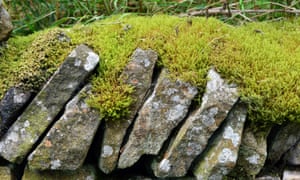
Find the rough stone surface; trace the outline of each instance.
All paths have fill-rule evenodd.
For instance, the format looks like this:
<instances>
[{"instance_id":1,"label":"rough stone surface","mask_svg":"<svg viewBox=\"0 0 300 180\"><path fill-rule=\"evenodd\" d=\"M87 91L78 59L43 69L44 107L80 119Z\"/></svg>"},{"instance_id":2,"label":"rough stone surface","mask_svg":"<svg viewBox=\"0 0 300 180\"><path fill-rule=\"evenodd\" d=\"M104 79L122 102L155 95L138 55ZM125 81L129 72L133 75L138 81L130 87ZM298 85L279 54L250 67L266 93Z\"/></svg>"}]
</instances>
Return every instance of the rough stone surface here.
<instances>
[{"instance_id":1,"label":"rough stone surface","mask_svg":"<svg viewBox=\"0 0 300 180\"><path fill-rule=\"evenodd\" d=\"M22 112L25 107L29 102L31 98L32 94L32 93L23 90L19 88L13 87L12 86L5 94L3 98L0 103L0 118L1 122L0 127L0 137L2 137L4 133L5 134L8 129Z\"/></svg>"},{"instance_id":2,"label":"rough stone surface","mask_svg":"<svg viewBox=\"0 0 300 180\"><path fill-rule=\"evenodd\" d=\"M118 160L120 148L127 129L132 122L138 110L142 104L146 94L149 90L151 86L152 76L155 64L158 58L157 53L151 50L147 50L137 49L133 54L129 63L126 67L121 76L124 82L134 87L135 91L133 92L133 96L135 99L134 103L131 104L130 109L130 115L126 119L119 121L112 121L110 120L106 122L105 127L104 135L102 144L101 155L99 161L99 167L103 172L108 173L115 169Z\"/></svg>"},{"instance_id":3,"label":"rough stone surface","mask_svg":"<svg viewBox=\"0 0 300 180\"><path fill-rule=\"evenodd\" d=\"M295 146L294 146L286 153L284 158L288 165L300 165L300 144L299 140Z\"/></svg>"},{"instance_id":4,"label":"rough stone surface","mask_svg":"<svg viewBox=\"0 0 300 180\"><path fill-rule=\"evenodd\" d=\"M96 132L101 121L101 117L97 111L89 107L86 102L87 95L91 94L91 85L88 85L66 105L66 109L63 115L54 125L43 140L36 149L32 152L28 158L28 165L30 169L43 170L51 169L54 170L74 170L79 168L83 163L85 159L94 136Z\"/></svg>"},{"instance_id":5,"label":"rough stone surface","mask_svg":"<svg viewBox=\"0 0 300 180\"><path fill-rule=\"evenodd\" d=\"M298 123L290 123L285 126L282 126L278 131L274 138L273 137L272 141L268 154L268 159L271 164L275 164L282 156L285 152L286 152L299 141L300 137L300 124Z\"/></svg>"},{"instance_id":6,"label":"rough stone surface","mask_svg":"<svg viewBox=\"0 0 300 180\"><path fill-rule=\"evenodd\" d=\"M299 180L300 178L300 171L294 170L284 170L283 175L283 176L282 180Z\"/></svg>"},{"instance_id":7,"label":"rough stone surface","mask_svg":"<svg viewBox=\"0 0 300 180\"><path fill-rule=\"evenodd\" d=\"M0 169L0 179L3 180L10 180L14 179L14 177L10 168L6 166L1 166Z\"/></svg>"},{"instance_id":8,"label":"rough stone surface","mask_svg":"<svg viewBox=\"0 0 300 180\"><path fill-rule=\"evenodd\" d=\"M165 152L162 159L158 162L153 163L152 166L154 173L157 177L181 177L185 175L190 167L192 162L205 148L209 139L213 133L219 126L226 117L229 111L238 99L238 92L235 86L227 84L213 68L208 73L208 77L209 81L207 83L206 91L202 99L201 107L189 116L173 141Z\"/></svg>"},{"instance_id":9,"label":"rough stone surface","mask_svg":"<svg viewBox=\"0 0 300 180\"><path fill-rule=\"evenodd\" d=\"M270 128L266 128L254 131L257 127L256 128L254 123L250 125L246 126L243 135L242 141L239 152L238 160L236 166L234 170L234 174L236 177L240 177L240 175L254 176L258 174L260 172L264 165L267 157L267 138L270 131Z\"/></svg>"},{"instance_id":10,"label":"rough stone surface","mask_svg":"<svg viewBox=\"0 0 300 180\"><path fill-rule=\"evenodd\" d=\"M278 176L274 175L263 175L265 176L261 176L257 178L254 179L256 180L280 180L282 179Z\"/></svg>"},{"instance_id":11,"label":"rough stone surface","mask_svg":"<svg viewBox=\"0 0 300 180\"><path fill-rule=\"evenodd\" d=\"M24 174L22 178L22 180L94 180L101 179L97 173L95 168L91 166L84 166L74 171L50 171L52 170L44 171L34 171L27 168L25 169Z\"/></svg>"},{"instance_id":12,"label":"rough stone surface","mask_svg":"<svg viewBox=\"0 0 300 180\"><path fill-rule=\"evenodd\" d=\"M192 100L197 93L197 89L189 84L178 80L176 81L172 81L168 78L168 74L166 70L163 70L159 77L153 93L151 95L146 101L140 111L130 135L129 140L126 144L122 153L121 154L118 165L119 168L124 168L132 166L136 162L138 161L143 154L148 154L157 155L163 144L170 134L173 128L177 126L180 121L185 117Z\"/></svg>"},{"instance_id":13,"label":"rough stone surface","mask_svg":"<svg viewBox=\"0 0 300 180\"><path fill-rule=\"evenodd\" d=\"M13 29L13 27L10 16L3 6L2 4L2 0L0 0L0 42L8 39L8 38L10 34Z\"/></svg>"},{"instance_id":14,"label":"rough stone surface","mask_svg":"<svg viewBox=\"0 0 300 180\"><path fill-rule=\"evenodd\" d=\"M84 45L81 45L72 51L61 66L49 80L23 113L11 127L1 140L0 143L0 152L1 156L10 161L16 163L21 163L33 146L62 109L66 103L74 94L92 72L98 63L99 59L98 55L94 53L91 49Z\"/></svg>"},{"instance_id":15,"label":"rough stone surface","mask_svg":"<svg viewBox=\"0 0 300 180\"><path fill-rule=\"evenodd\" d=\"M226 124L222 128L222 132L219 134L217 136L210 145L204 152L199 160L195 163L195 167L193 171L194 174L199 180L206 179L212 180L221 179L231 171L234 167L236 163L238 156L238 152L241 141L242 136L243 128L246 118L247 110L246 106L241 103L237 103L230 112L226 120Z\"/></svg>"}]
</instances>

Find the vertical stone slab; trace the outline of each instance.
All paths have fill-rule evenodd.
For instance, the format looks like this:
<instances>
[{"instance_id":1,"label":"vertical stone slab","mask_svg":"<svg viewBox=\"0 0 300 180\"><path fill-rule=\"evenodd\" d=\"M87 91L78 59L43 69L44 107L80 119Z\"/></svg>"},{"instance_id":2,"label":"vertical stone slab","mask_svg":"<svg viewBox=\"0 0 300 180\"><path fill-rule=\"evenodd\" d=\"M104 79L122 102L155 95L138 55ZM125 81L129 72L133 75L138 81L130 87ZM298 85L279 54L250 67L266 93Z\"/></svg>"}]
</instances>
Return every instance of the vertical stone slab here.
<instances>
[{"instance_id":1,"label":"vertical stone slab","mask_svg":"<svg viewBox=\"0 0 300 180\"><path fill-rule=\"evenodd\" d=\"M269 149L268 155L268 159L271 164L275 164L282 156L285 152L286 152L298 142L300 138L300 124L298 123L289 123L286 125L281 127L276 134L272 139L271 145Z\"/></svg>"},{"instance_id":2,"label":"vertical stone slab","mask_svg":"<svg viewBox=\"0 0 300 180\"><path fill-rule=\"evenodd\" d=\"M104 134L101 150L101 155L99 161L99 167L104 173L109 173L115 169L118 160L120 148L127 129L132 122L138 110L142 104L146 94L151 86L152 77L155 64L158 58L157 53L151 50L147 50L137 49L133 54L130 61L123 72L121 76L124 82L134 87L134 91L132 95L135 101L131 104L130 109L130 113L128 117L120 121L114 121L108 120L105 125L105 129Z\"/></svg>"},{"instance_id":3,"label":"vertical stone slab","mask_svg":"<svg viewBox=\"0 0 300 180\"><path fill-rule=\"evenodd\" d=\"M158 79L158 81L151 96L145 102L139 113L128 141L125 146L123 151L121 154L118 165L119 168L124 168L132 166L136 162L138 161L143 154L150 154L157 155L165 140L167 139L171 132L186 115L192 100L197 93L197 89L189 84L178 80L177 81L173 81L168 78L168 74L166 70L163 70Z\"/></svg>"},{"instance_id":4,"label":"vertical stone slab","mask_svg":"<svg viewBox=\"0 0 300 180\"><path fill-rule=\"evenodd\" d=\"M271 128L258 129L257 124L250 124L245 127L245 129L243 135L242 142L240 147L239 154L236 166L231 174L236 177L238 178L242 175L248 176L249 177L253 177L257 175L261 170L264 166L267 156L267 138Z\"/></svg>"},{"instance_id":5,"label":"vertical stone slab","mask_svg":"<svg viewBox=\"0 0 300 180\"><path fill-rule=\"evenodd\" d=\"M88 85L82 89L80 93L73 98L66 106L65 112L61 118L55 123L46 136L36 149L32 152L28 158L28 166L30 169L41 170L75 170L79 168L83 163L86 157L93 140L95 134L101 121L101 118L98 111L91 108L87 105L86 100L91 93L91 85Z\"/></svg>"},{"instance_id":6,"label":"vertical stone slab","mask_svg":"<svg viewBox=\"0 0 300 180\"><path fill-rule=\"evenodd\" d=\"M209 81L207 83L206 91L202 99L201 107L191 114L179 131L175 138L164 153L163 158L157 162L157 161L152 164L152 168L156 177L181 177L185 175L190 167L192 162L205 148L209 139L226 117L229 111L238 99L238 92L236 86L227 84L214 69L209 69L208 76Z\"/></svg>"},{"instance_id":7,"label":"vertical stone slab","mask_svg":"<svg viewBox=\"0 0 300 180\"><path fill-rule=\"evenodd\" d=\"M0 42L3 41L7 40L10 34L13 29L13 27L10 16L3 6L2 4L2 0L0 0Z\"/></svg>"},{"instance_id":8,"label":"vertical stone slab","mask_svg":"<svg viewBox=\"0 0 300 180\"><path fill-rule=\"evenodd\" d=\"M98 63L100 57L85 45L80 45L74 49L55 73L45 85L23 113L11 127L0 142L0 152L1 156L10 161L16 163L21 163L33 146L62 109L67 102L74 94L92 72Z\"/></svg>"},{"instance_id":9,"label":"vertical stone slab","mask_svg":"<svg viewBox=\"0 0 300 180\"><path fill-rule=\"evenodd\" d=\"M201 154L201 158L195 163L195 167L193 171L194 175L200 180L206 179L211 180L221 179L231 171L234 167L236 163L238 157L238 153L242 135L244 124L246 119L247 109L245 105L238 103L233 108L230 112L226 120L226 123L223 128L221 133L217 135L216 139L213 140L212 144L209 145L203 154Z\"/></svg>"}]
</instances>

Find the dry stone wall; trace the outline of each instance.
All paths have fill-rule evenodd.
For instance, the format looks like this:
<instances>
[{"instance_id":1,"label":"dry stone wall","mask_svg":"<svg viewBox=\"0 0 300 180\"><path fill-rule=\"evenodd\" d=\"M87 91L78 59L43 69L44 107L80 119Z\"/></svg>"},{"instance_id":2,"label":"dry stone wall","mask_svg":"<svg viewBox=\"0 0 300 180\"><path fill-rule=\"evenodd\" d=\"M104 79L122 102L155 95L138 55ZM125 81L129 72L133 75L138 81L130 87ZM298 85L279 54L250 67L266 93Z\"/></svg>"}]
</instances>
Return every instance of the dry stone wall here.
<instances>
[{"instance_id":1,"label":"dry stone wall","mask_svg":"<svg viewBox=\"0 0 300 180\"><path fill-rule=\"evenodd\" d=\"M130 107L131 113L122 121L104 121L100 113L88 105L86 101L91 94L92 85L88 83L88 78L101 61L98 55L85 45L80 45L73 50L54 74L35 97L14 87L8 90L0 103L1 132L0 147L0 178L31 179L131 179L183 178L194 179L244 179L275 179L283 176L287 179L298 175L295 167L300 165L299 154L300 128L298 124L290 124L262 130L247 122L247 105L240 100L238 86L229 83L212 67L207 73L207 85L199 107L192 105L195 96L199 96L197 88L186 82L170 79L167 68L155 69L159 54L151 50L137 49L122 73L120 79L135 88L133 95L135 100ZM294 169L287 169L290 164ZM283 167L282 162L287 163Z\"/></svg>"}]
</instances>

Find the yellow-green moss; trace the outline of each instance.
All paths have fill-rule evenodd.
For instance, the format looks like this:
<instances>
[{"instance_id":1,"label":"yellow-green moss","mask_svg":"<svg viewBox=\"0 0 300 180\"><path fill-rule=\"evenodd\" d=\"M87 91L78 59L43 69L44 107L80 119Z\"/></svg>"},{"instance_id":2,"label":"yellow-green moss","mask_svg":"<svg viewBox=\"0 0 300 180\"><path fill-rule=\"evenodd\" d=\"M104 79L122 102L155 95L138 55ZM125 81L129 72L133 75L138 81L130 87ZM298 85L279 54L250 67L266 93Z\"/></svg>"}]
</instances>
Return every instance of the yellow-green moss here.
<instances>
[{"instance_id":1,"label":"yellow-green moss","mask_svg":"<svg viewBox=\"0 0 300 180\"><path fill-rule=\"evenodd\" d=\"M133 15L116 16L85 26L79 25L65 31L72 40L70 47L55 55L61 59L57 61L58 65L72 47L78 44L83 43L90 45L96 52L100 54L101 60L97 73L92 79L93 87L93 95L89 101L90 105L101 110L107 119L120 118L126 114L127 108L131 101L130 94L131 88L119 82L119 76L129 60L132 53L137 47L146 49L150 48L158 52L160 59L159 64L169 69L172 76L189 82L197 86L202 93L204 89L206 81L205 77L208 69L213 65L226 78L238 84L240 88L242 99L250 104L249 115L250 119L257 122L264 122L281 123L285 121L299 121L300 117L300 88L298 88L300 71L300 20L295 20L290 22L260 23L249 24L239 27L233 27L214 19L192 18L192 23L188 22L186 18L180 18L172 16L162 15L150 17L141 17ZM23 53L34 44L34 37L23 37L25 43L19 45L16 37L9 41L9 49L5 54L9 54L8 63L4 63L5 56L0 57L0 67L7 67L6 71L0 74L1 87L0 91L1 95L6 88L19 81L14 78L2 79L9 74L13 74L20 71L24 65L18 65L16 69L11 67L10 63L18 60L15 64L31 62ZM35 73L25 68L22 77L31 77L29 73ZM9 50L16 46L22 51L17 57L14 53L18 51ZM58 67L55 62L51 67ZM40 70L40 66L32 66ZM28 84L35 86L33 81ZM38 63L49 61L34 61ZM45 76L40 71L38 75ZM19 57L25 57L21 61Z\"/></svg>"}]
</instances>

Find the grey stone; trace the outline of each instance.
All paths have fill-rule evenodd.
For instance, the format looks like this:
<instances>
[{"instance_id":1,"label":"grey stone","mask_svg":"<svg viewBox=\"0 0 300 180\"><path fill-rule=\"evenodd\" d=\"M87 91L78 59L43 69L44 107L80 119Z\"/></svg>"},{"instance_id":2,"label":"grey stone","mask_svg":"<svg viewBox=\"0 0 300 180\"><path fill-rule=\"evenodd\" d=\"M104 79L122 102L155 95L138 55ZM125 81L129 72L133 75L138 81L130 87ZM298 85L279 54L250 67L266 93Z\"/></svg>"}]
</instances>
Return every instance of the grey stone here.
<instances>
[{"instance_id":1,"label":"grey stone","mask_svg":"<svg viewBox=\"0 0 300 180\"><path fill-rule=\"evenodd\" d=\"M10 167L6 166L0 166L0 179L3 180L11 180L15 178Z\"/></svg>"},{"instance_id":2,"label":"grey stone","mask_svg":"<svg viewBox=\"0 0 300 180\"><path fill-rule=\"evenodd\" d=\"M127 129L132 122L138 110L142 104L144 100L146 94L149 90L151 85L153 70L156 62L158 58L157 53L151 50L147 50L137 49L133 54L130 61L121 75L121 79L126 83L134 87L134 91L132 95L136 100L131 104L130 109L130 114L124 119L120 121L116 121L108 120L105 125L105 129L104 134L102 145L101 154L99 161L99 166L102 171L106 173L110 173L116 167L118 160L120 148Z\"/></svg>"},{"instance_id":3,"label":"grey stone","mask_svg":"<svg viewBox=\"0 0 300 180\"><path fill-rule=\"evenodd\" d=\"M245 123L247 111L247 107L242 103L237 103L233 108L226 119L226 122L222 129L221 133L217 135L217 137L213 140L212 144L208 145L207 149L201 154L201 158L195 163L195 167L193 171L194 174L199 180L206 179L212 180L221 179L231 171L234 167L236 163L238 156L238 152L241 141L244 123Z\"/></svg>"},{"instance_id":4,"label":"grey stone","mask_svg":"<svg viewBox=\"0 0 300 180\"><path fill-rule=\"evenodd\" d=\"M300 165L300 142L298 141L295 146L294 146L285 154L284 158L288 165Z\"/></svg>"},{"instance_id":5,"label":"grey stone","mask_svg":"<svg viewBox=\"0 0 300 180\"><path fill-rule=\"evenodd\" d=\"M266 128L258 129L255 124L251 124L247 126L246 125L243 135L242 141L239 152L238 160L235 169L233 170L236 177L240 177L241 174L249 176L254 176L258 174L264 166L267 156L267 138L269 134L271 128L270 127Z\"/></svg>"},{"instance_id":6,"label":"grey stone","mask_svg":"<svg viewBox=\"0 0 300 180\"><path fill-rule=\"evenodd\" d=\"M268 159L271 164L275 164L282 156L282 155L295 145L299 141L300 137L300 124L298 123L288 123L287 125L283 126L278 130L276 134L272 139L271 145L269 149L268 155Z\"/></svg>"},{"instance_id":7,"label":"grey stone","mask_svg":"<svg viewBox=\"0 0 300 180\"><path fill-rule=\"evenodd\" d=\"M282 180L299 180L300 178L300 171L294 170L284 170L283 175L283 176Z\"/></svg>"},{"instance_id":8,"label":"grey stone","mask_svg":"<svg viewBox=\"0 0 300 180\"><path fill-rule=\"evenodd\" d=\"M71 171L54 171L50 170L42 171L31 170L27 168L25 169L24 174L22 178L22 180L94 180L103 179L97 174L97 170L93 167L89 165L85 165L77 170Z\"/></svg>"},{"instance_id":9,"label":"grey stone","mask_svg":"<svg viewBox=\"0 0 300 180\"><path fill-rule=\"evenodd\" d=\"M147 154L157 155L163 144L170 134L173 128L177 126L179 122L183 120L187 113L192 100L197 93L197 89L189 84L178 80L173 81L169 78L166 70L163 70L159 77L156 85L154 91L144 104L139 113L128 141L125 145L121 154L118 165L119 168L124 168L129 167L139 160L142 155Z\"/></svg>"},{"instance_id":10,"label":"grey stone","mask_svg":"<svg viewBox=\"0 0 300 180\"><path fill-rule=\"evenodd\" d=\"M208 77L209 81L207 83L206 91L202 99L201 107L189 116L177 134L175 138L164 153L163 158L158 162L153 163L152 166L154 173L157 177L180 177L185 176L193 161L205 148L209 139L226 117L229 111L238 99L238 92L235 86L227 84L213 68L208 73Z\"/></svg>"},{"instance_id":11,"label":"grey stone","mask_svg":"<svg viewBox=\"0 0 300 180\"><path fill-rule=\"evenodd\" d=\"M0 42L3 41L7 40L10 34L13 29L13 27L10 16L3 6L1 0L0 5Z\"/></svg>"},{"instance_id":12,"label":"grey stone","mask_svg":"<svg viewBox=\"0 0 300 180\"><path fill-rule=\"evenodd\" d=\"M92 72L98 63L99 61L99 56L92 51L91 49L84 45L80 45L75 49L73 50L63 63L46 84L22 114L3 137L0 142L0 152L1 156L10 161L16 163L21 163L37 141L47 128L51 124L67 102L74 94Z\"/></svg>"},{"instance_id":13,"label":"grey stone","mask_svg":"<svg viewBox=\"0 0 300 180\"><path fill-rule=\"evenodd\" d=\"M91 85L88 85L66 105L65 111L62 117L56 122L36 149L32 152L28 158L28 166L30 169L41 170L74 170L79 168L83 163L86 157L94 136L96 132L101 121L101 118L98 111L90 108L86 102L86 98L91 94Z\"/></svg>"},{"instance_id":14,"label":"grey stone","mask_svg":"<svg viewBox=\"0 0 300 180\"><path fill-rule=\"evenodd\" d=\"M0 128L0 137L2 137L6 132L10 126L14 123L17 118L22 112L25 107L29 102L32 96L32 93L28 91L25 91L21 89L16 87L11 87L5 94L3 98L0 103L0 117L1 121Z\"/></svg>"},{"instance_id":15,"label":"grey stone","mask_svg":"<svg viewBox=\"0 0 300 180\"><path fill-rule=\"evenodd\" d=\"M254 179L256 180L280 180L282 179L278 176L274 175L263 175L265 176L261 176L257 178Z\"/></svg>"}]
</instances>

